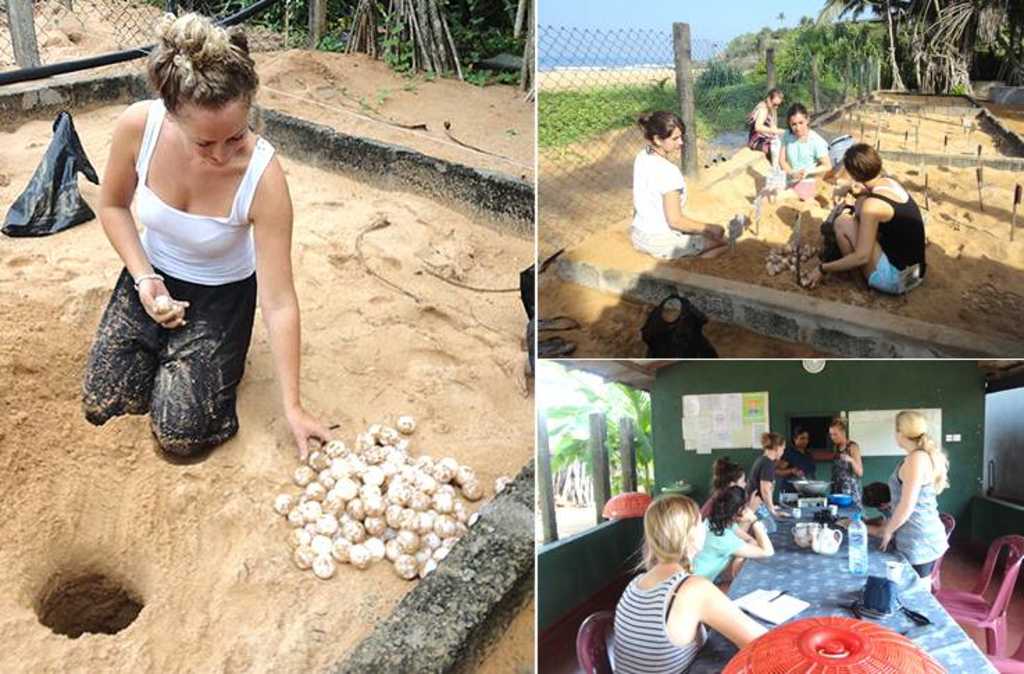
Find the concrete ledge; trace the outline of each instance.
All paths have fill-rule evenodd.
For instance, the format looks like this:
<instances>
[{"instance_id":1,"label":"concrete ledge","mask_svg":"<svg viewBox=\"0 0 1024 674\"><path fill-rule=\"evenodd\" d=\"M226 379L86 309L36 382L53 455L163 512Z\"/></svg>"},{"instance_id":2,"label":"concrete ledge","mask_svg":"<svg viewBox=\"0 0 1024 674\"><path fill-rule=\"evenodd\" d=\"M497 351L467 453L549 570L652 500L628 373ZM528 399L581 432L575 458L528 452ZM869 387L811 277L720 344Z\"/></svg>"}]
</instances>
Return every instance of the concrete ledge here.
<instances>
[{"instance_id":1,"label":"concrete ledge","mask_svg":"<svg viewBox=\"0 0 1024 674\"><path fill-rule=\"evenodd\" d=\"M529 182L431 157L411 149L341 133L331 128L268 109L262 108L266 137L289 157L337 172L352 174L354 169L357 178L387 188L409 189L434 199L450 202L474 215L500 220L500 231L509 231L524 238L532 238L535 204L533 185ZM27 117L37 118L54 115L61 110L134 101L152 96L143 77L134 73L85 79L26 83L0 88L0 125L7 126ZM497 227L497 223L484 221L484 224Z\"/></svg>"},{"instance_id":2,"label":"concrete ledge","mask_svg":"<svg viewBox=\"0 0 1024 674\"><path fill-rule=\"evenodd\" d=\"M887 150L883 147L880 151L882 158L911 164L925 164L929 165L972 168L978 165L978 159L972 155L947 155L940 153L919 153L896 150ZM1000 170L1019 171L1024 171L1024 158L1010 157L982 157L980 163L986 167Z\"/></svg>"},{"instance_id":3,"label":"concrete ledge","mask_svg":"<svg viewBox=\"0 0 1024 674\"><path fill-rule=\"evenodd\" d=\"M1010 146L1012 154L1019 156L1024 156L1024 137L1005 126L1001 120L987 109L982 106L980 115L982 119L982 127L989 127L988 131L1002 138Z\"/></svg>"},{"instance_id":4,"label":"concrete ledge","mask_svg":"<svg viewBox=\"0 0 1024 674\"><path fill-rule=\"evenodd\" d=\"M575 258L570 254L559 260L557 270L561 279L655 306L672 291L688 298L711 318L740 326L766 336L807 344L819 350L851 357L1006 357L1024 353L1024 344L1010 340L980 336L965 331L756 285L670 268L644 272L604 269Z\"/></svg>"},{"instance_id":5,"label":"concrete ledge","mask_svg":"<svg viewBox=\"0 0 1024 674\"><path fill-rule=\"evenodd\" d=\"M496 499L481 509L481 518L438 567L403 598L391 615L357 646L344 662L329 670L333 674L377 674L382 672L441 673L472 671L490 646L532 595L534 575L534 466L532 460Z\"/></svg>"},{"instance_id":6,"label":"concrete ledge","mask_svg":"<svg viewBox=\"0 0 1024 674\"><path fill-rule=\"evenodd\" d=\"M1016 86L992 85L989 91L989 97L992 102L1005 105L1019 105L1024 106L1024 87Z\"/></svg>"}]
</instances>

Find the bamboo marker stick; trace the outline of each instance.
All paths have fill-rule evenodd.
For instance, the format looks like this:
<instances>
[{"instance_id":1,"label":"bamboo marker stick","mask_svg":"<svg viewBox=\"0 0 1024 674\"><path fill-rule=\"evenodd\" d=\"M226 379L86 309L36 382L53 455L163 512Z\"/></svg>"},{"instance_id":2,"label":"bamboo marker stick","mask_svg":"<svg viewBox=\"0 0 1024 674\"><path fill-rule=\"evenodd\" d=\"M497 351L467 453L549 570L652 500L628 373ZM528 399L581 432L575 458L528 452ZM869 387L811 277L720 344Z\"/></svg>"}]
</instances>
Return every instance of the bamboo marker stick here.
<instances>
[{"instance_id":1,"label":"bamboo marker stick","mask_svg":"<svg viewBox=\"0 0 1024 674\"><path fill-rule=\"evenodd\" d=\"M1020 184L1016 184L1015 188L1012 212L1010 234L1010 240L1012 243L1014 236L1014 232L1016 225L1017 210L1021 201L1022 193L1022 188Z\"/></svg>"},{"instance_id":2,"label":"bamboo marker stick","mask_svg":"<svg viewBox=\"0 0 1024 674\"><path fill-rule=\"evenodd\" d=\"M801 225L804 212L802 211L798 213L798 214L794 227L796 246L796 257L795 266L796 282L799 287L803 287L801 272Z\"/></svg>"},{"instance_id":3,"label":"bamboo marker stick","mask_svg":"<svg viewBox=\"0 0 1024 674\"><path fill-rule=\"evenodd\" d=\"M906 131L905 129L904 141L903 146L903 150L906 152L909 135L909 127Z\"/></svg>"},{"instance_id":4,"label":"bamboo marker stick","mask_svg":"<svg viewBox=\"0 0 1024 674\"><path fill-rule=\"evenodd\" d=\"M918 123L915 128L915 153L919 152L919 139L920 123Z\"/></svg>"},{"instance_id":5,"label":"bamboo marker stick","mask_svg":"<svg viewBox=\"0 0 1024 674\"><path fill-rule=\"evenodd\" d=\"M928 190L928 184L929 180L927 171L924 175L924 192L925 204L926 210L930 210Z\"/></svg>"},{"instance_id":6,"label":"bamboo marker stick","mask_svg":"<svg viewBox=\"0 0 1024 674\"><path fill-rule=\"evenodd\" d=\"M983 175L983 167L979 165L976 168L976 175L977 179L978 191L979 204L981 212L984 212L984 206L982 197Z\"/></svg>"},{"instance_id":7,"label":"bamboo marker stick","mask_svg":"<svg viewBox=\"0 0 1024 674\"><path fill-rule=\"evenodd\" d=\"M977 162L978 166L981 166L981 162L982 146L983 145L979 144L977 146Z\"/></svg>"}]
</instances>

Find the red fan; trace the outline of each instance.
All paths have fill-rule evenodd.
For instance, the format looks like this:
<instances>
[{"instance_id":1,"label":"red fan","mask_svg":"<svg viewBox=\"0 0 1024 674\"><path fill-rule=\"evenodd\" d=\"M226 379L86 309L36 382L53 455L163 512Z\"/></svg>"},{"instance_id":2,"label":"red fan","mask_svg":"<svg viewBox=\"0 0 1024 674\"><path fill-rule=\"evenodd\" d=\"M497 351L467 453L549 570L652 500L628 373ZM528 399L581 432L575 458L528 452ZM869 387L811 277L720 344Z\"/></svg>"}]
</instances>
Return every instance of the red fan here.
<instances>
[{"instance_id":1,"label":"red fan","mask_svg":"<svg viewBox=\"0 0 1024 674\"><path fill-rule=\"evenodd\" d=\"M607 519L642 518L652 500L649 495L639 492L624 492L610 499L605 505L602 512L602 516Z\"/></svg>"},{"instance_id":2,"label":"red fan","mask_svg":"<svg viewBox=\"0 0 1024 674\"><path fill-rule=\"evenodd\" d=\"M816 617L791 622L772 630L736 654L724 670L724 674L810 674L937 674L947 671L925 652L904 636L875 624L842 617Z\"/></svg>"}]
</instances>

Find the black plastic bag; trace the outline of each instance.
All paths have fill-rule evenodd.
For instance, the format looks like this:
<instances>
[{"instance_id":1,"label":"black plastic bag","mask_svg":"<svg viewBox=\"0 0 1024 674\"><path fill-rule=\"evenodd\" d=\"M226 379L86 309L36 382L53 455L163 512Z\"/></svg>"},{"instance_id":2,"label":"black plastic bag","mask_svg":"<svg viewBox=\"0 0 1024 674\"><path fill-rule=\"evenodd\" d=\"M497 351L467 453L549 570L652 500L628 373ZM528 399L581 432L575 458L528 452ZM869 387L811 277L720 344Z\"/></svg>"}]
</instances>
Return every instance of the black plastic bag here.
<instances>
[{"instance_id":1,"label":"black plastic bag","mask_svg":"<svg viewBox=\"0 0 1024 674\"><path fill-rule=\"evenodd\" d=\"M529 372L532 376L535 366L535 330L536 326L534 314L535 310L535 281L534 264L520 272L520 296L528 319L525 337L527 343Z\"/></svg>"},{"instance_id":2,"label":"black plastic bag","mask_svg":"<svg viewBox=\"0 0 1024 674\"><path fill-rule=\"evenodd\" d=\"M641 335L647 347L647 358L718 358L717 352L701 331L708 318L686 299L678 295L674 294L667 297L650 312L641 331ZM678 315L672 320L665 319L665 307L671 300L679 303Z\"/></svg>"},{"instance_id":3,"label":"black plastic bag","mask_svg":"<svg viewBox=\"0 0 1024 674\"><path fill-rule=\"evenodd\" d=\"M77 175L80 171L94 184L99 184L98 175L88 159L73 124L71 114L62 110L53 123L54 135L40 163L26 188L13 204L6 215L2 229L3 234L14 237L46 236L69 228L95 218L95 213L82 198L77 185Z\"/></svg>"}]
</instances>

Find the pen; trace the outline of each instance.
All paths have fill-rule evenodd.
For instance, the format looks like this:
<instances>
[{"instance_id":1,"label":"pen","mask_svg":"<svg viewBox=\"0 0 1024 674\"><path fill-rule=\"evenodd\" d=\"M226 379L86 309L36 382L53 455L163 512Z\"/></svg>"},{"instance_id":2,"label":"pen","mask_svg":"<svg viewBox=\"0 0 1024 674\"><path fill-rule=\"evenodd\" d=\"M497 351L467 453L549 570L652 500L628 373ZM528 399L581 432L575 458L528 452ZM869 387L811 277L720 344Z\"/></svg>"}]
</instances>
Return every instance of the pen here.
<instances>
[{"instance_id":1,"label":"pen","mask_svg":"<svg viewBox=\"0 0 1024 674\"><path fill-rule=\"evenodd\" d=\"M774 597L770 600L769 599L769 603L773 602L784 595L788 595L788 591L782 590L784 591L781 591Z\"/></svg>"}]
</instances>

